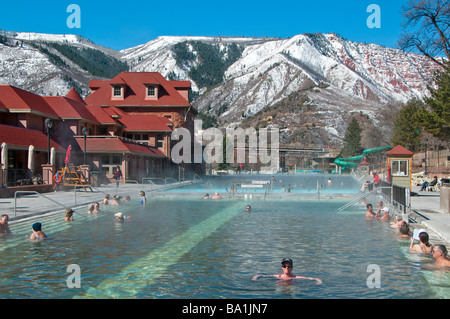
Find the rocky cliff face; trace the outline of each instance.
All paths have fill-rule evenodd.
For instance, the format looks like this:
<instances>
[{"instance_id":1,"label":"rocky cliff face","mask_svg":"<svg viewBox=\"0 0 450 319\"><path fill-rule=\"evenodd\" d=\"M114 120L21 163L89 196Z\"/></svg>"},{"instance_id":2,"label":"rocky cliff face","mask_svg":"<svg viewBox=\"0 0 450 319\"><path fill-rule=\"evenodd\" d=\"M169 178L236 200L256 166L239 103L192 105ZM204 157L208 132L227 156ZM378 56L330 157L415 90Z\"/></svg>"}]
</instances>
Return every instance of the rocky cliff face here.
<instances>
[{"instance_id":1,"label":"rocky cliff face","mask_svg":"<svg viewBox=\"0 0 450 319\"><path fill-rule=\"evenodd\" d=\"M426 95L431 76L438 67L422 56L376 45L351 42L335 34L302 34L288 39L252 38L188 37L160 37L147 43L118 52L100 47L81 37L31 34L8 34L8 45L0 44L0 61L2 68L0 83L13 85L41 94L65 95L74 83L88 95L87 85L94 76L45 43L57 42L81 48L88 47L127 63L130 71L156 71L171 79L191 80L194 96L198 96L193 102L193 106L203 113L217 117L220 126L247 125L262 127L271 125L280 128L285 142L306 142L316 144L339 143L344 135L347 122L352 113L362 114L381 126L376 119L376 113L388 103L405 102L412 98L421 98ZM215 77L214 85L208 85L202 80L209 77ZM210 60L218 67L199 68ZM62 66L55 62L55 56L65 61ZM36 44L43 44L47 51L38 48ZM214 49L205 53L205 47Z\"/></svg>"}]
</instances>

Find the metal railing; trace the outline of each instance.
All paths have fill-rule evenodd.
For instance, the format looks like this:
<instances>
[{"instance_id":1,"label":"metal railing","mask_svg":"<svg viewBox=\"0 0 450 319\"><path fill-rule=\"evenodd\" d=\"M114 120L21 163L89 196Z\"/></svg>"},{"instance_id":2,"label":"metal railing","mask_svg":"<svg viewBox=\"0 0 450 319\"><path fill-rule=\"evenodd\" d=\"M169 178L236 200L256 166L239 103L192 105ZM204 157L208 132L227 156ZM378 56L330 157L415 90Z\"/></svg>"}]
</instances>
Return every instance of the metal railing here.
<instances>
[{"instance_id":1,"label":"metal railing","mask_svg":"<svg viewBox=\"0 0 450 319\"><path fill-rule=\"evenodd\" d=\"M16 191L14 194L14 217L18 216L17 215L17 194L33 194L41 196L63 207L63 208L67 208L68 207L64 205L42 194L36 191Z\"/></svg>"}]
</instances>

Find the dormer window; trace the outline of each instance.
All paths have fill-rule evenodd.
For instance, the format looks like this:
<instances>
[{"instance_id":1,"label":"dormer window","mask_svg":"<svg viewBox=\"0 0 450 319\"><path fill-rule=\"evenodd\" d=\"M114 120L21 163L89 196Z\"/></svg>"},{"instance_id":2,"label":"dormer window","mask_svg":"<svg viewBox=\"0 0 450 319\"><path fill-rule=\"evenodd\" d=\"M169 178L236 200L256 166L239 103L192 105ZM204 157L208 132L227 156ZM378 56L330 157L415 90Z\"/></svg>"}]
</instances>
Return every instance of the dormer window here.
<instances>
[{"instance_id":1,"label":"dormer window","mask_svg":"<svg viewBox=\"0 0 450 319\"><path fill-rule=\"evenodd\" d=\"M123 98L123 86L121 85L113 85L113 98Z\"/></svg>"},{"instance_id":2,"label":"dormer window","mask_svg":"<svg viewBox=\"0 0 450 319\"><path fill-rule=\"evenodd\" d=\"M147 84L146 87L146 98L151 99L157 99L158 93L158 89L156 85L151 84Z\"/></svg>"}]
</instances>

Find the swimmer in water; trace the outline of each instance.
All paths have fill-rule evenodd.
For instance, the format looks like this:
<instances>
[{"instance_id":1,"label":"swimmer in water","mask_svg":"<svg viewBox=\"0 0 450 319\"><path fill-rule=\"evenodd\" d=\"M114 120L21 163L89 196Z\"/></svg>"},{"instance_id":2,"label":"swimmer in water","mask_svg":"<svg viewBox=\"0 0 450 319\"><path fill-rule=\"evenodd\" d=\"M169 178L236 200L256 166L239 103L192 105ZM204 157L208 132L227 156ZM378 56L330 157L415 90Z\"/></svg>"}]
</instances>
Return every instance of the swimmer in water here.
<instances>
[{"instance_id":1,"label":"swimmer in water","mask_svg":"<svg viewBox=\"0 0 450 319\"><path fill-rule=\"evenodd\" d=\"M41 240L42 239L47 238L46 234L41 230L42 226L43 225L39 222L37 222L32 225L32 229L33 233L30 236L30 240L33 241Z\"/></svg>"},{"instance_id":2,"label":"swimmer in water","mask_svg":"<svg viewBox=\"0 0 450 319\"><path fill-rule=\"evenodd\" d=\"M448 255L448 252L445 246L441 244L437 244L439 245L434 246L432 250L432 255L435 260L435 262L434 266L440 268L450 269L450 260L447 255Z\"/></svg>"},{"instance_id":3,"label":"swimmer in water","mask_svg":"<svg viewBox=\"0 0 450 319\"><path fill-rule=\"evenodd\" d=\"M66 215L65 216L65 221L68 222L72 221L74 220L73 215L74 211L70 208L69 208L65 210Z\"/></svg>"},{"instance_id":4,"label":"swimmer in water","mask_svg":"<svg viewBox=\"0 0 450 319\"><path fill-rule=\"evenodd\" d=\"M139 204L140 205L144 207L146 206L146 200L145 193L144 191L140 191L139 194L140 195Z\"/></svg>"},{"instance_id":5,"label":"swimmer in water","mask_svg":"<svg viewBox=\"0 0 450 319\"><path fill-rule=\"evenodd\" d=\"M373 211L373 205L371 204L367 204L366 206L367 210L365 216L367 219L376 218L376 214Z\"/></svg>"},{"instance_id":6,"label":"swimmer in water","mask_svg":"<svg viewBox=\"0 0 450 319\"><path fill-rule=\"evenodd\" d=\"M283 274L269 275L257 275L252 278L252 280L256 280L260 277L273 277L286 281L297 279L301 279L314 280L316 281L316 284L322 284L322 280L318 278L299 276L295 275L292 273L293 265L293 261L290 259L283 259L281 263Z\"/></svg>"}]
</instances>

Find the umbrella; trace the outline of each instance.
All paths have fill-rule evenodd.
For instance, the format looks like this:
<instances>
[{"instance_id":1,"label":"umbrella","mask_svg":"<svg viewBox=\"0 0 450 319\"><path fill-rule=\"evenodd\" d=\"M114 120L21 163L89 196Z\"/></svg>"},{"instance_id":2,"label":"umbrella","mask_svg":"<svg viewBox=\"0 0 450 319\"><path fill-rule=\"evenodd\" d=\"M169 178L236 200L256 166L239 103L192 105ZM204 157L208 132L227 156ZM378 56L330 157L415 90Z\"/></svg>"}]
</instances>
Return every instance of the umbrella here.
<instances>
[{"instance_id":1,"label":"umbrella","mask_svg":"<svg viewBox=\"0 0 450 319\"><path fill-rule=\"evenodd\" d=\"M66 153L66 157L64 161L65 165L66 164L70 163L71 153L71 145L69 145L69 146Z\"/></svg>"},{"instance_id":2,"label":"umbrella","mask_svg":"<svg viewBox=\"0 0 450 319\"><path fill-rule=\"evenodd\" d=\"M34 146L32 145L29 146L28 157L28 169L34 172Z\"/></svg>"},{"instance_id":3,"label":"umbrella","mask_svg":"<svg viewBox=\"0 0 450 319\"><path fill-rule=\"evenodd\" d=\"M54 147L51 148L50 163L51 165L55 165L56 153L56 151Z\"/></svg>"},{"instance_id":4,"label":"umbrella","mask_svg":"<svg viewBox=\"0 0 450 319\"><path fill-rule=\"evenodd\" d=\"M1 146L1 151L2 149L1 156L1 162L3 170L8 168L8 148L7 143L3 142Z\"/></svg>"}]
</instances>

